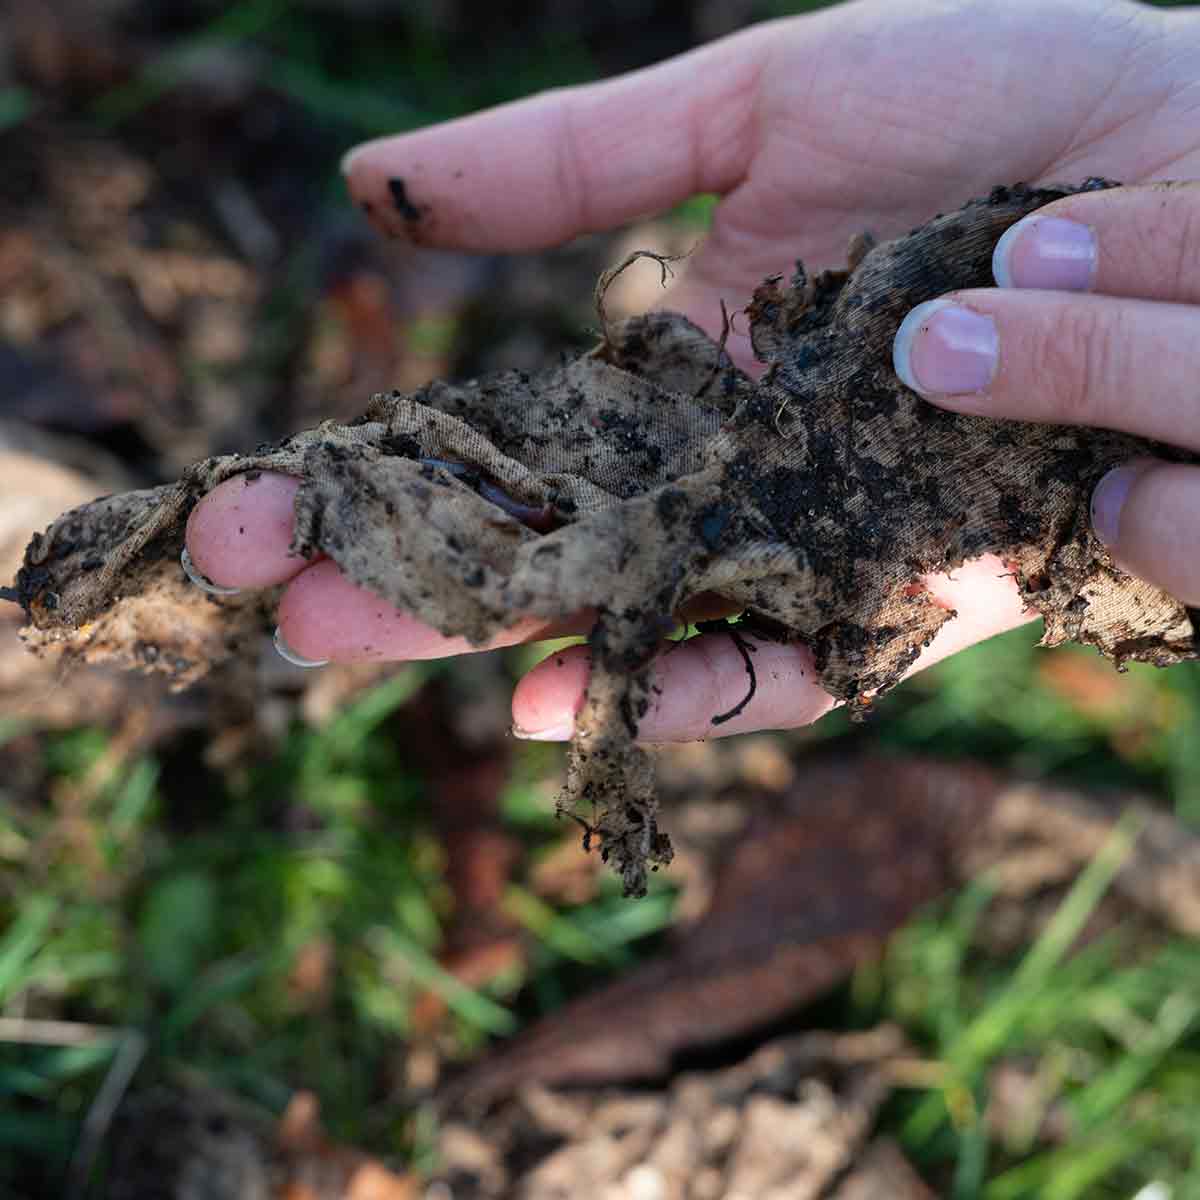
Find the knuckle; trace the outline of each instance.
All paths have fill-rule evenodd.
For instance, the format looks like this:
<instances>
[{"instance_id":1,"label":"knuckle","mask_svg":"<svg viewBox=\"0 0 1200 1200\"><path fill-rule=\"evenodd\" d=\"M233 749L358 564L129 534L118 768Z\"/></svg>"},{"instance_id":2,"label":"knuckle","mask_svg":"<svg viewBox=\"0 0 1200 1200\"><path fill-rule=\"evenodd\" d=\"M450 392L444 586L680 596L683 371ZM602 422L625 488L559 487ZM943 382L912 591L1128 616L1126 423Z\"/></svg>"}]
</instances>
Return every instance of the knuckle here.
<instances>
[{"instance_id":1,"label":"knuckle","mask_svg":"<svg viewBox=\"0 0 1200 1200\"><path fill-rule=\"evenodd\" d=\"M1120 339L1112 314L1103 312L1100 306L1087 303L1071 303L1063 306L1035 345L1034 382L1043 394L1043 405L1048 419L1057 423L1080 425L1104 425L1108 398L1119 381L1116 375L1119 365L1117 349Z\"/></svg>"},{"instance_id":2,"label":"knuckle","mask_svg":"<svg viewBox=\"0 0 1200 1200\"><path fill-rule=\"evenodd\" d=\"M1196 281L1200 268L1200 202L1200 189L1190 190L1180 218L1179 241L1175 253L1166 267L1166 276L1172 280L1172 297L1183 302L1194 302L1200 299Z\"/></svg>"},{"instance_id":3,"label":"knuckle","mask_svg":"<svg viewBox=\"0 0 1200 1200\"><path fill-rule=\"evenodd\" d=\"M1198 274L1200 270L1200 184L1190 181L1150 185L1138 193L1146 207L1139 206L1131 218L1116 231L1114 256L1118 259L1118 274L1135 282L1140 292L1150 298L1189 303L1200 301Z\"/></svg>"},{"instance_id":4,"label":"knuckle","mask_svg":"<svg viewBox=\"0 0 1200 1200\"><path fill-rule=\"evenodd\" d=\"M593 227L592 194L588 171L589 155L584 144L586 121L580 111L580 94L572 88L556 89L555 96L558 123L554 142L555 148L554 179L559 193L562 212L568 215L568 228L575 232Z\"/></svg>"}]
</instances>

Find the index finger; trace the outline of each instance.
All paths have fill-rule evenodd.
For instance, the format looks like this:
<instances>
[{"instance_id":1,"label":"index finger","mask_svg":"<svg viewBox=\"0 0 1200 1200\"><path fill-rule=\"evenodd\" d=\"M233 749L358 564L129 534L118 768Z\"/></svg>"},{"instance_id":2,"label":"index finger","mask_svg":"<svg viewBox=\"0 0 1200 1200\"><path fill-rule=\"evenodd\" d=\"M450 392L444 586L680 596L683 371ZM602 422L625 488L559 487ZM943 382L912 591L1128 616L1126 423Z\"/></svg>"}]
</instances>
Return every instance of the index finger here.
<instances>
[{"instance_id":1,"label":"index finger","mask_svg":"<svg viewBox=\"0 0 1200 1200\"><path fill-rule=\"evenodd\" d=\"M771 25L761 25L663 63L604 82L553 91L419 131L369 142L351 151L341 164L352 194L383 232L430 245L480 251L523 251L548 247L670 206L698 192L728 192L742 176L753 150L756 85L772 39Z\"/></svg>"}]
</instances>

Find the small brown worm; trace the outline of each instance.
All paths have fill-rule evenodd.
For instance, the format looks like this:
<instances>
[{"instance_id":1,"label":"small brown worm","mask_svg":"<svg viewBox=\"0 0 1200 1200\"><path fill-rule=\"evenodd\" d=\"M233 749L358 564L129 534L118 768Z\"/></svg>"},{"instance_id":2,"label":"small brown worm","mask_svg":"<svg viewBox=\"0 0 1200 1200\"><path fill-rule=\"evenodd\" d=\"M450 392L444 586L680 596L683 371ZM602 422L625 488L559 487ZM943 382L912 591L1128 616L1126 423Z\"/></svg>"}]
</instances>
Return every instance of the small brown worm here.
<instances>
[{"instance_id":1,"label":"small brown worm","mask_svg":"<svg viewBox=\"0 0 1200 1200\"><path fill-rule=\"evenodd\" d=\"M478 471L463 463L422 456L418 461L423 466L440 467L469 486L484 499L494 504L528 527L539 533L550 533L561 524L551 503L546 503L539 507L525 504L515 500L497 485L481 477Z\"/></svg>"}]
</instances>

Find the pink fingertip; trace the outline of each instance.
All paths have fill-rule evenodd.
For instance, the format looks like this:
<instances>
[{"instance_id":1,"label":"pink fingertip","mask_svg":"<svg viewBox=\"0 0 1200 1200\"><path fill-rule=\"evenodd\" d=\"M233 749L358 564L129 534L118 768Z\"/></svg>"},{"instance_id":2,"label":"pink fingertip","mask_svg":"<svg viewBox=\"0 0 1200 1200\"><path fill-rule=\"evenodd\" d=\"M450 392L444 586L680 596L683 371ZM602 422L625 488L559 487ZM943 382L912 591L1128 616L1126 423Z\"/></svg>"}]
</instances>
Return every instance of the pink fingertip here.
<instances>
[{"instance_id":1,"label":"pink fingertip","mask_svg":"<svg viewBox=\"0 0 1200 1200\"><path fill-rule=\"evenodd\" d=\"M348 580L333 561L327 559L314 564L294 578L282 596L278 610L278 622L287 645L304 658L344 661L417 661L475 652L556 633L542 621L524 619L498 634L487 647L472 644L466 638L447 636L412 616L394 608L375 593Z\"/></svg>"},{"instance_id":2,"label":"pink fingertip","mask_svg":"<svg viewBox=\"0 0 1200 1200\"><path fill-rule=\"evenodd\" d=\"M346 178L350 177L356 163L361 163L363 156L370 157L375 147L381 142L388 139L379 138L355 145L342 156L339 166L341 174Z\"/></svg>"},{"instance_id":3,"label":"pink fingertip","mask_svg":"<svg viewBox=\"0 0 1200 1200\"><path fill-rule=\"evenodd\" d=\"M909 672L913 674L989 637L1035 619L1038 614L1025 608L1011 568L995 555L986 555L961 565L948 574L926 577L925 582L933 599L944 608L953 610L956 615L944 624Z\"/></svg>"},{"instance_id":4,"label":"pink fingertip","mask_svg":"<svg viewBox=\"0 0 1200 1200\"><path fill-rule=\"evenodd\" d=\"M577 712L582 704L590 670L590 656L586 646L571 646L553 653L526 674L516 685L512 699L513 735L526 740L567 741L573 733Z\"/></svg>"},{"instance_id":5,"label":"pink fingertip","mask_svg":"<svg viewBox=\"0 0 1200 1200\"><path fill-rule=\"evenodd\" d=\"M1081 222L1035 213L1014 224L1000 237L993 254L993 275L998 286L1072 291L1089 291L1094 283L1098 260L1097 244L1093 231Z\"/></svg>"},{"instance_id":6,"label":"pink fingertip","mask_svg":"<svg viewBox=\"0 0 1200 1200\"><path fill-rule=\"evenodd\" d=\"M301 480L272 472L250 472L227 479L202 498L193 510L187 522L186 545L193 565L209 580L222 587L251 588L274 586L293 577L306 566L305 560L289 553L294 517L294 502Z\"/></svg>"},{"instance_id":7,"label":"pink fingertip","mask_svg":"<svg viewBox=\"0 0 1200 1200\"><path fill-rule=\"evenodd\" d=\"M304 658L337 660L342 662L422 659L460 651L456 639L449 639L396 609L369 590L350 583L331 559L316 563L293 579L280 600L277 621L288 646Z\"/></svg>"}]
</instances>

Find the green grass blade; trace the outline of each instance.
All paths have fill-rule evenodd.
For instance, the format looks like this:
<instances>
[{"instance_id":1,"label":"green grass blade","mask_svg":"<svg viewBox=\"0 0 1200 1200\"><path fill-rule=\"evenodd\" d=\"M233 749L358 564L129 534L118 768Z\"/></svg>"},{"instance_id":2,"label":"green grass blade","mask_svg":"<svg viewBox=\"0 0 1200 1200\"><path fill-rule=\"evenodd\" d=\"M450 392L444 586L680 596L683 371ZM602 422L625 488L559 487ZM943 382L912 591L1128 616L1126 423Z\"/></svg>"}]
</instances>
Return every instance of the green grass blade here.
<instances>
[{"instance_id":1,"label":"green grass blade","mask_svg":"<svg viewBox=\"0 0 1200 1200\"><path fill-rule=\"evenodd\" d=\"M429 678L441 669L438 664L410 664L390 678L374 687L333 720L324 732L322 740L331 751L341 755L348 755L356 751L373 731L400 707L415 695Z\"/></svg>"},{"instance_id":2,"label":"green grass blade","mask_svg":"<svg viewBox=\"0 0 1200 1200\"><path fill-rule=\"evenodd\" d=\"M1030 1006L1049 984L1051 974L1061 962L1093 913L1132 849L1140 824L1137 814L1127 813L1120 820L1103 846L1077 879L1050 921L1024 958L1004 990L966 1030L950 1056L955 1062L972 1069L994 1056L1012 1037Z\"/></svg>"},{"instance_id":3,"label":"green grass blade","mask_svg":"<svg viewBox=\"0 0 1200 1200\"><path fill-rule=\"evenodd\" d=\"M370 939L378 953L399 958L403 963L407 974L417 983L438 995L455 1014L474 1028L493 1035L507 1035L515 1032L517 1021L509 1010L467 986L445 969L424 949L395 930L378 928Z\"/></svg>"},{"instance_id":4,"label":"green grass blade","mask_svg":"<svg viewBox=\"0 0 1200 1200\"><path fill-rule=\"evenodd\" d=\"M23 910L0 941L0 1006L6 1002L29 981L32 963L39 951L44 948L46 936L59 907L57 901L47 896L35 896L26 902Z\"/></svg>"},{"instance_id":5,"label":"green grass blade","mask_svg":"<svg viewBox=\"0 0 1200 1200\"><path fill-rule=\"evenodd\" d=\"M904 1127L904 1138L914 1144L925 1144L953 1110L948 1093L973 1092L986 1066L1018 1037L1032 1010L1055 990L1051 978L1084 927L1132 849L1140 823L1135 813L1123 816L1103 846L1073 884L1064 900L1000 993L957 1036L944 1045L940 1054L949 1067L947 1091L930 1093L909 1116Z\"/></svg>"},{"instance_id":6,"label":"green grass blade","mask_svg":"<svg viewBox=\"0 0 1200 1200\"><path fill-rule=\"evenodd\" d=\"M568 916L564 915L526 889L514 885L509 887L505 894L503 906L505 913L556 953L565 958L584 964L591 965L607 957L604 949L596 944L590 934L580 929Z\"/></svg>"},{"instance_id":7,"label":"green grass blade","mask_svg":"<svg viewBox=\"0 0 1200 1200\"><path fill-rule=\"evenodd\" d=\"M1154 1070L1163 1060L1195 1026L1200 1010L1200 1000L1182 993L1174 993L1166 998L1160 1008L1157 1021L1143 1043L1119 1059L1113 1066L1093 1080L1073 1098L1072 1107L1081 1130L1088 1130L1111 1115L1143 1085Z\"/></svg>"},{"instance_id":8,"label":"green grass blade","mask_svg":"<svg viewBox=\"0 0 1200 1200\"><path fill-rule=\"evenodd\" d=\"M245 992L261 978L284 967L292 957L292 950L281 950L272 954L222 964L205 979L199 980L194 988L183 996L167 1015L162 1028L162 1040L168 1051L174 1048L180 1036L192 1027L212 1008Z\"/></svg>"},{"instance_id":9,"label":"green grass blade","mask_svg":"<svg viewBox=\"0 0 1200 1200\"><path fill-rule=\"evenodd\" d=\"M1113 1170L1131 1161L1153 1143L1154 1131L1135 1126L1106 1129L1103 1137L1076 1141L1007 1171L992 1180L983 1191L984 1200L1022 1200L1027 1197L1043 1200L1074 1200L1089 1193L1089 1189L1109 1176Z\"/></svg>"},{"instance_id":10,"label":"green grass blade","mask_svg":"<svg viewBox=\"0 0 1200 1200\"><path fill-rule=\"evenodd\" d=\"M0 1145L14 1149L33 1150L49 1161L62 1161L71 1148L76 1134L76 1121L49 1113L22 1112L0 1111Z\"/></svg>"},{"instance_id":11,"label":"green grass blade","mask_svg":"<svg viewBox=\"0 0 1200 1200\"><path fill-rule=\"evenodd\" d=\"M5 132L19 125L30 115L34 107L33 97L28 89L18 86L0 88L0 133Z\"/></svg>"}]
</instances>

